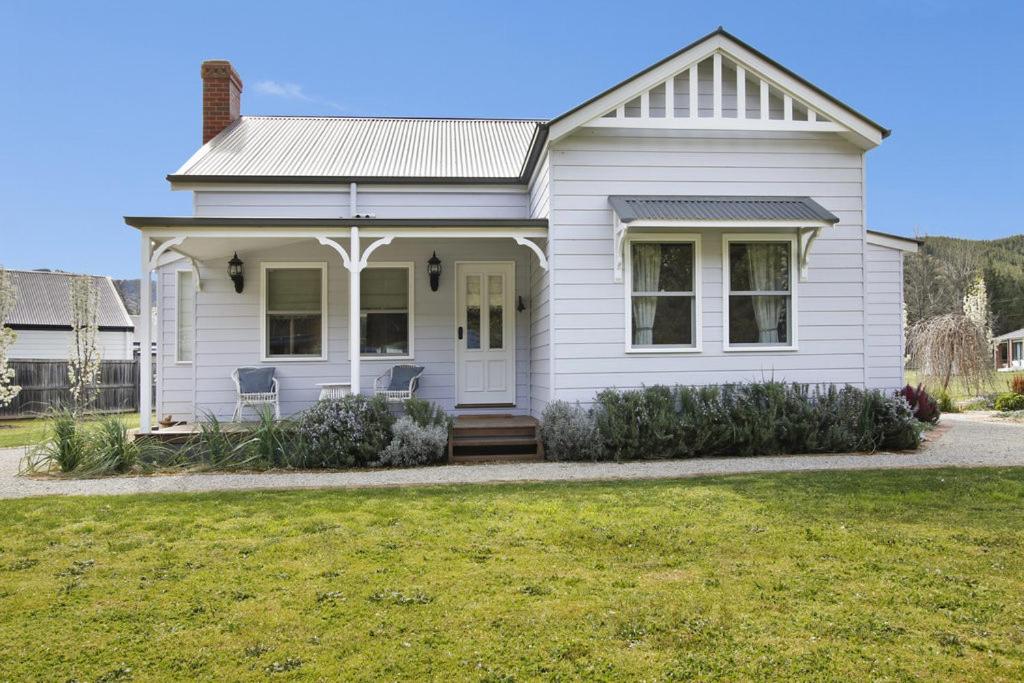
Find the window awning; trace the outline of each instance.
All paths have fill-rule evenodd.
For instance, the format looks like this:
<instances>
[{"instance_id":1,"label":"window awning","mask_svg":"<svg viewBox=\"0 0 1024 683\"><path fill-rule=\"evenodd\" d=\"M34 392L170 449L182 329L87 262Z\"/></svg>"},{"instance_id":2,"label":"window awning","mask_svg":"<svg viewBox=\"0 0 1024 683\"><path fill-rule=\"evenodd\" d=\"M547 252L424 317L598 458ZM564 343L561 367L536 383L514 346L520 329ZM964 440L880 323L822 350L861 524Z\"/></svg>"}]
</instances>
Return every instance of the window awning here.
<instances>
[{"instance_id":1,"label":"window awning","mask_svg":"<svg viewBox=\"0 0 1024 683\"><path fill-rule=\"evenodd\" d=\"M615 214L613 268L616 281L621 281L623 269L623 245L628 230L642 228L654 230L680 228L705 229L776 229L796 230L799 236L799 262L801 279L806 279L808 254L811 246L823 227L834 226L840 219L809 197L803 196L718 196L696 195L615 195L608 198Z\"/></svg>"},{"instance_id":2,"label":"window awning","mask_svg":"<svg viewBox=\"0 0 1024 683\"><path fill-rule=\"evenodd\" d=\"M637 221L710 221L755 222L796 222L810 225L838 223L840 219L809 197L791 196L712 196L692 195L670 196L638 196L610 196L609 200L620 221L627 224Z\"/></svg>"}]
</instances>

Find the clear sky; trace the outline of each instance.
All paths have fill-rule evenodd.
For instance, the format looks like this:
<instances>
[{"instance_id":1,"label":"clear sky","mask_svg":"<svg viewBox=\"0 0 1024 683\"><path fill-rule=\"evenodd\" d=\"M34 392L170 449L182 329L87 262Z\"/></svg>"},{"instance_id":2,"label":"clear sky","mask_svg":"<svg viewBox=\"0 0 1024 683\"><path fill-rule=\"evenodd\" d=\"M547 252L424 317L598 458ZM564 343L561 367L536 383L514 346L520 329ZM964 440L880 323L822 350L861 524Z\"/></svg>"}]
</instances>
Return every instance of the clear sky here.
<instances>
[{"instance_id":1,"label":"clear sky","mask_svg":"<svg viewBox=\"0 0 1024 683\"><path fill-rule=\"evenodd\" d=\"M868 156L868 221L871 228L905 234L922 233L988 238L1024 232L1020 205L1024 192L1024 64L1020 36L1024 3L872 0L793 2L619 1L411 2L193 1L67 2L0 0L0 262L9 268L47 267L131 277L138 276L138 234L123 224L122 215L185 215L191 211L188 193L170 191L164 177L190 156L200 143L200 61L213 58L231 59L245 82L242 113L521 117L552 117L721 26L895 132Z\"/></svg>"}]
</instances>

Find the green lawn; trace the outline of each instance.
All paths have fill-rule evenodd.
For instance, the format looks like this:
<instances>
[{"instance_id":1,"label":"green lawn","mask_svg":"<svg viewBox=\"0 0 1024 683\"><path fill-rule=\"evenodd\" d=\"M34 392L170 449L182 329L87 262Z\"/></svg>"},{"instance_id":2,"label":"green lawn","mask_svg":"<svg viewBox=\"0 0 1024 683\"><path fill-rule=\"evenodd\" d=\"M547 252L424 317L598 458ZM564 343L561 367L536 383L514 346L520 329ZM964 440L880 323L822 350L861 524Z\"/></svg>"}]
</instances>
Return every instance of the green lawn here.
<instances>
[{"instance_id":1,"label":"green lawn","mask_svg":"<svg viewBox=\"0 0 1024 683\"><path fill-rule=\"evenodd\" d=\"M46 438L49 421L46 417L9 420L0 420L0 448L33 445ZM139 413L125 413L122 418L129 427L137 427L139 423Z\"/></svg>"},{"instance_id":2,"label":"green lawn","mask_svg":"<svg viewBox=\"0 0 1024 683\"><path fill-rule=\"evenodd\" d=\"M1010 390L1010 383L1014 375L1024 375L1024 372L1000 372L992 371L989 378L988 385L983 391L988 394L1002 393ZM950 397L955 401L963 401L976 397L976 392L967 388L959 378L954 377L950 383L949 389ZM905 381L913 386L925 380L920 378L918 373L912 370L907 370L905 374ZM936 393L941 386L925 383L926 389L931 393Z\"/></svg>"},{"instance_id":3,"label":"green lawn","mask_svg":"<svg viewBox=\"0 0 1024 683\"><path fill-rule=\"evenodd\" d=\"M16 680L361 679L525 680L540 679L666 680L679 678L1017 680L1024 678L1024 470L921 470L917 471L749 476L669 482L414 488L381 490L39 499L0 503L0 678Z\"/></svg>"}]
</instances>

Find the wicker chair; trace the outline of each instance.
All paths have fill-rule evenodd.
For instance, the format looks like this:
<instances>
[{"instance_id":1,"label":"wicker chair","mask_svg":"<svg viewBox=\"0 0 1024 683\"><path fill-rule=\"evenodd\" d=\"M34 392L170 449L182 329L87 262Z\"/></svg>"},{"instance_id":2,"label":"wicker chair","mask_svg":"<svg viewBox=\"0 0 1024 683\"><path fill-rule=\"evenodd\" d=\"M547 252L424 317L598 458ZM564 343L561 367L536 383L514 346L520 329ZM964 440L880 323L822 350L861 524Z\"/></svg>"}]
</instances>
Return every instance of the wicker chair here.
<instances>
[{"instance_id":1,"label":"wicker chair","mask_svg":"<svg viewBox=\"0 0 1024 683\"><path fill-rule=\"evenodd\" d=\"M407 364L403 365L396 365L390 368L376 379L374 385L375 395L383 395L389 403L400 403L413 397L418 387L419 379L424 371L424 367Z\"/></svg>"},{"instance_id":2,"label":"wicker chair","mask_svg":"<svg viewBox=\"0 0 1024 683\"><path fill-rule=\"evenodd\" d=\"M244 407L249 407L259 412L268 406L272 406L275 419L280 419L279 394L279 382L274 376L275 368L242 367L235 370L230 374L236 388L236 403L233 418L234 422L240 420ZM247 375L240 378L240 374ZM243 393L243 384L246 389Z\"/></svg>"}]
</instances>

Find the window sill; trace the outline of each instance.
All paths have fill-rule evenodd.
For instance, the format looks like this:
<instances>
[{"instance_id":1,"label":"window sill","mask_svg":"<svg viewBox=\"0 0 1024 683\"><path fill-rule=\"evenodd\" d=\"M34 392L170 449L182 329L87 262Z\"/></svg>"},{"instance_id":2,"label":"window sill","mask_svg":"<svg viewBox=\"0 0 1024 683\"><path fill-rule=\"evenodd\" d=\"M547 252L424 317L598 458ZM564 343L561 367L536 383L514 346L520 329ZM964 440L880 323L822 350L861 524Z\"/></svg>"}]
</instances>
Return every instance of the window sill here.
<instances>
[{"instance_id":1,"label":"window sill","mask_svg":"<svg viewBox=\"0 0 1024 683\"><path fill-rule=\"evenodd\" d=\"M702 353L702 347L675 347L653 348L640 348L626 347L625 353L630 354L651 354L662 355L689 354Z\"/></svg>"},{"instance_id":2,"label":"window sill","mask_svg":"<svg viewBox=\"0 0 1024 683\"><path fill-rule=\"evenodd\" d=\"M760 346L752 345L750 346L741 346L737 347L723 346L723 352L730 353L752 353L771 352L775 353L780 352L795 352L799 350L796 345L788 346Z\"/></svg>"},{"instance_id":3,"label":"window sill","mask_svg":"<svg viewBox=\"0 0 1024 683\"><path fill-rule=\"evenodd\" d=\"M284 362L288 363L295 362L325 362L329 359L325 356L318 357L306 356L298 356L294 357L286 356L279 356L275 357L262 357L259 362L266 363L271 363Z\"/></svg>"},{"instance_id":4,"label":"window sill","mask_svg":"<svg viewBox=\"0 0 1024 683\"><path fill-rule=\"evenodd\" d=\"M174 360L174 365L181 366L190 366L192 365L192 361L182 361L176 360L175 362Z\"/></svg>"},{"instance_id":5,"label":"window sill","mask_svg":"<svg viewBox=\"0 0 1024 683\"><path fill-rule=\"evenodd\" d=\"M406 356L364 355L360 355L360 360L371 361L410 361L415 360L415 357L410 355Z\"/></svg>"}]
</instances>

